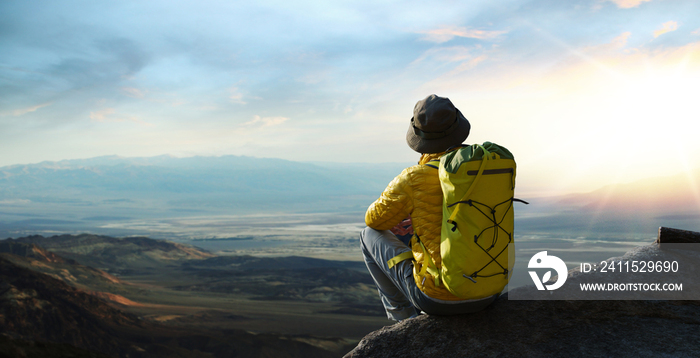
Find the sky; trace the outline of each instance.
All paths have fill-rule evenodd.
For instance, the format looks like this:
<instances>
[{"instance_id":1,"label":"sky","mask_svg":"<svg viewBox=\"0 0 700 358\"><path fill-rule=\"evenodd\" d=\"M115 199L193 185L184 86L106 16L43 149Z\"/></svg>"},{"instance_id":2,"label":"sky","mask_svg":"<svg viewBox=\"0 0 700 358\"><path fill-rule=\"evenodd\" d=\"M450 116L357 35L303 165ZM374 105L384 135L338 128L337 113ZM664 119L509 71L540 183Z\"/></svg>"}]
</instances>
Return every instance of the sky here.
<instances>
[{"instance_id":1,"label":"sky","mask_svg":"<svg viewBox=\"0 0 700 358\"><path fill-rule=\"evenodd\" d=\"M700 166L698 95L700 91L700 3L694 0L404 1L33 1L5 0L0 2L0 166L110 155L138 157L168 154L180 157L234 155L281 158L298 161L359 162L415 162L419 156L406 145L405 136L415 103L431 94L448 97L472 123L468 144L492 141L511 149L518 164L518 189L527 194L544 195L590 191L607 184L690 172Z\"/></svg>"}]
</instances>

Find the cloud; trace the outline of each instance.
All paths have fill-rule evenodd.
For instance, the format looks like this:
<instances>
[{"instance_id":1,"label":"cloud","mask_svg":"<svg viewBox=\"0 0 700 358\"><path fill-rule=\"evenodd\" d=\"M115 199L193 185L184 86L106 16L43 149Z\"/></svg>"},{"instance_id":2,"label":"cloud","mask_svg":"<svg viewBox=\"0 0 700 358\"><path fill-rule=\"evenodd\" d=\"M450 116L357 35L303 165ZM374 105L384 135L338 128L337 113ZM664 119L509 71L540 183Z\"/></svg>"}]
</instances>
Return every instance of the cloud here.
<instances>
[{"instance_id":1,"label":"cloud","mask_svg":"<svg viewBox=\"0 0 700 358\"><path fill-rule=\"evenodd\" d=\"M100 122L104 123L109 122L132 122L148 126L152 126L152 124L144 121L134 116L115 116L117 110L113 108L106 108L101 110L90 112L89 118L95 122Z\"/></svg>"},{"instance_id":2,"label":"cloud","mask_svg":"<svg viewBox=\"0 0 700 358\"><path fill-rule=\"evenodd\" d=\"M148 61L148 56L143 49L140 48L135 41L125 38L112 38L114 39L105 40L98 42L96 47L101 51L103 56L110 56L110 63L115 65L115 69L121 73L122 78L130 76L138 72L146 66Z\"/></svg>"},{"instance_id":3,"label":"cloud","mask_svg":"<svg viewBox=\"0 0 700 358\"><path fill-rule=\"evenodd\" d=\"M290 119L286 117L262 117L255 115L253 120L245 123L242 125L249 126L260 124L260 127L266 127L280 125Z\"/></svg>"},{"instance_id":4,"label":"cloud","mask_svg":"<svg viewBox=\"0 0 700 358\"><path fill-rule=\"evenodd\" d=\"M507 31L490 31L473 29L469 29L465 27L446 27L438 29L422 32L418 32L426 35L421 40L439 43L443 43L451 40L455 37L471 38L484 40L493 39L502 34L507 33Z\"/></svg>"},{"instance_id":5,"label":"cloud","mask_svg":"<svg viewBox=\"0 0 700 358\"><path fill-rule=\"evenodd\" d=\"M26 199L8 199L4 200L0 200L0 205L24 205L29 204L32 202L30 200Z\"/></svg>"},{"instance_id":6,"label":"cloud","mask_svg":"<svg viewBox=\"0 0 700 358\"><path fill-rule=\"evenodd\" d=\"M107 108L102 110L90 113L90 119L94 121L103 122L107 121L107 117L117 112L114 108Z\"/></svg>"},{"instance_id":7,"label":"cloud","mask_svg":"<svg viewBox=\"0 0 700 358\"><path fill-rule=\"evenodd\" d=\"M64 79L72 83L74 87L81 88L98 85L119 83L125 79L131 78L148 64L149 56L136 42L123 38L114 38L106 40L96 40L90 45L83 46L85 50L66 53L61 53L62 61L48 66L48 74Z\"/></svg>"},{"instance_id":8,"label":"cloud","mask_svg":"<svg viewBox=\"0 0 700 358\"><path fill-rule=\"evenodd\" d=\"M678 26L677 22L673 21L669 21L665 23L664 23L660 29L655 30L653 34L655 39L663 34L677 30Z\"/></svg>"},{"instance_id":9,"label":"cloud","mask_svg":"<svg viewBox=\"0 0 700 358\"><path fill-rule=\"evenodd\" d=\"M628 40L632 34L632 33L628 31L619 35L614 38L609 42L601 44L585 47L580 51L581 54L585 54L587 56L606 56L611 53L615 52L626 47Z\"/></svg>"},{"instance_id":10,"label":"cloud","mask_svg":"<svg viewBox=\"0 0 700 358\"><path fill-rule=\"evenodd\" d=\"M608 0L614 3L620 8L625 8L625 9L637 7L642 3L645 2L649 2L652 0Z\"/></svg>"},{"instance_id":11,"label":"cloud","mask_svg":"<svg viewBox=\"0 0 700 358\"><path fill-rule=\"evenodd\" d=\"M700 28L698 29L697 29L691 32L692 35L700 35Z\"/></svg>"},{"instance_id":12,"label":"cloud","mask_svg":"<svg viewBox=\"0 0 700 358\"><path fill-rule=\"evenodd\" d=\"M469 61L465 61L463 62L454 69L447 74L449 76L454 76L462 72L470 70L474 68L482 62L486 60L488 58L486 55L482 55L475 58L470 59Z\"/></svg>"},{"instance_id":13,"label":"cloud","mask_svg":"<svg viewBox=\"0 0 700 358\"><path fill-rule=\"evenodd\" d=\"M428 60L435 62L451 62L464 61L472 58L472 49L462 46L454 46L450 47L441 47L428 49L419 57L411 63L416 64Z\"/></svg>"},{"instance_id":14,"label":"cloud","mask_svg":"<svg viewBox=\"0 0 700 358\"><path fill-rule=\"evenodd\" d=\"M233 87L229 89L230 94L229 98L232 103L242 104L246 104L246 103L243 99L243 95L239 90L237 87Z\"/></svg>"},{"instance_id":15,"label":"cloud","mask_svg":"<svg viewBox=\"0 0 700 358\"><path fill-rule=\"evenodd\" d=\"M627 41L631 35L631 32L625 32L620 35L614 38L610 43L611 46L615 48L623 48L627 45Z\"/></svg>"},{"instance_id":16,"label":"cloud","mask_svg":"<svg viewBox=\"0 0 700 358\"><path fill-rule=\"evenodd\" d=\"M130 87L124 87L123 86L122 91L126 93L127 96L135 98L144 98L145 96L145 91L140 90L136 88Z\"/></svg>"},{"instance_id":17,"label":"cloud","mask_svg":"<svg viewBox=\"0 0 700 358\"><path fill-rule=\"evenodd\" d=\"M13 116L21 116L28 113L37 111L40 108L48 106L52 104L52 102L49 102L45 103L30 107L18 109L13 111L0 113L0 116L12 115Z\"/></svg>"}]
</instances>

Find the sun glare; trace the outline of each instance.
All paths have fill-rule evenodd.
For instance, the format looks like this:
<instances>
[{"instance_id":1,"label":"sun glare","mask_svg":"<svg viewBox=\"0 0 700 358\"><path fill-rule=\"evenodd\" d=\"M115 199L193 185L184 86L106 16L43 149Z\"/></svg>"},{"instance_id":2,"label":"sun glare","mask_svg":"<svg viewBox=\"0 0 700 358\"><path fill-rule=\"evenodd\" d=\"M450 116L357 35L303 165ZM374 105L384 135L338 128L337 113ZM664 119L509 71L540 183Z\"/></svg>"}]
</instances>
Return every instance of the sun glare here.
<instances>
[{"instance_id":1,"label":"sun glare","mask_svg":"<svg viewBox=\"0 0 700 358\"><path fill-rule=\"evenodd\" d=\"M695 46L689 46L682 52L659 55L639 53L594 60L590 59L552 72L540 82L544 94L548 88L552 94L523 109L522 113L529 113L523 123L535 124L532 134L540 137L544 143L533 149L533 141L523 146L531 160L525 164L539 167L533 173L547 173L546 178L552 185L551 190L558 193L591 191L609 184L632 182L647 178L673 175L700 169L700 148L697 144L697 135L700 131L700 118L696 103L700 85L700 63ZM552 163L565 166L561 172L553 173L544 169L551 167ZM695 194L700 205L700 192ZM508 118L510 114L502 113L503 118Z\"/></svg>"},{"instance_id":2,"label":"sun glare","mask_svg":"<svg viewBox=\"0 0 700 358\"><path fill-rule=\"evenodd\" d=\"M608 132L603 137L615 144L617 154L609 158L615 170L617 181L631 181L641 177L660 176L678 173L684 170L688 162L700 163L700 152L697 145L697 134L700 130L700 123L698 119L696 100L700 75L687 73L677 74L661 70L649 69L645 75L626 80L618 86L610 88L606 91L614 100L605 102L607 106L602 110L606 117L602 129Z\"/></svg>"}]
</instances>

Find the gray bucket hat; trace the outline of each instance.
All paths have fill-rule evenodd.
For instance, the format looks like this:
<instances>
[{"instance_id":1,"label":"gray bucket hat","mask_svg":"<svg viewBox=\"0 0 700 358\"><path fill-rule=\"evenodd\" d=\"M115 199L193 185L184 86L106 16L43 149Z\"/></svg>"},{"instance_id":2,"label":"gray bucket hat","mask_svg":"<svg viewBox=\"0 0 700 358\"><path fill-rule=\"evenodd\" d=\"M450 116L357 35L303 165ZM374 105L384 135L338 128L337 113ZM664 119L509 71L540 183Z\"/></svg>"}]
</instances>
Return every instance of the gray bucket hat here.
<instances>
[{"instance_id":1,"label":"gray bucket hat","mask_svg":"<svg viewBox=\"0 0 700 358\"><path fill-rule=\"evenodd\" d=\"M445 151L449 148L460 144L468 137L470 130L470 123L452 103L448 98L440 97L433 94L416 103L411 121L406 137L407 142L410 148L420 153L439 153Z\"/></svg>"}]
</instances>

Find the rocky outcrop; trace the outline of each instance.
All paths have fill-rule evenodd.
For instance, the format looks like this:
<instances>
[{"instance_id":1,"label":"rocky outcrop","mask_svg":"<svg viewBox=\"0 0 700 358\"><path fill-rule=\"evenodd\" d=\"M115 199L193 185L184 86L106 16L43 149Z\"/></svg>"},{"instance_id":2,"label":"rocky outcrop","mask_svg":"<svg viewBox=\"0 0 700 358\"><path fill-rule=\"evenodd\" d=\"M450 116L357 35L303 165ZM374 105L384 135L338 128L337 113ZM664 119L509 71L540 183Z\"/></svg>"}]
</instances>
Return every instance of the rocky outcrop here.
<instances>
[{"instance_id":1,"label":"rocky outcrop","mask_svg":"<svg viewBox=\"0 0 700 358\"><path fill-rule=\"evenodd\" d=\"M384 357L419 358L436 357L695 357L700 355L700 301L617 300L510 300L504 295L483 311L468 315L445 317L424 315L389 326L368 335L345 358ZM675 254L660 250L655 244L632 251L620 259L632 260L651 257L663 259ZM569 279L582 281L595 276L572 270L569 274ZM529 286L517 290L533 291L534 287Z\"/></svg>"}]
</instances>

